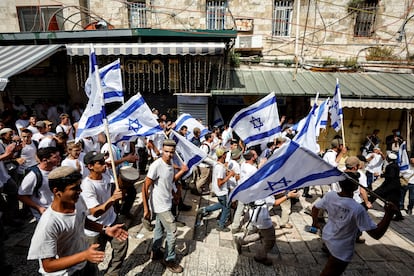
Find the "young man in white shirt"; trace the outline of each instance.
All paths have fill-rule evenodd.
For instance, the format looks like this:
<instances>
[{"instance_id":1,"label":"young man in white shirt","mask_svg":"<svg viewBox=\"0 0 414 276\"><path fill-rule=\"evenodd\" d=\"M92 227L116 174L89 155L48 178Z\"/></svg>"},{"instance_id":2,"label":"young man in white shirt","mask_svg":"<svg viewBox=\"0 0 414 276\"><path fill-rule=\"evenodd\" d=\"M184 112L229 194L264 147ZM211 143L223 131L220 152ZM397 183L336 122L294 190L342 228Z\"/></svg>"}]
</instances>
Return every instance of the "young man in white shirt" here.
<instances>
[{"instance_id":1,"label":"young man in white shirt","mask_svg":"<svg viewBox=\"0 0 414 276\"><path fill-rule=\"evenodd\" d=\"M104 154L94 151L90 151L84 157L84 163L87 167L89 171L89 175L83 179L81 185L82 191L81 196L90 212L89 219L91 220L107 226L115 225L117 221L117 215L113 207L114 203L122 199L122 191L118 189L112 193L113 188L110 180L110 176L106 173L106 166L104 156ZM111 242L112 252L112 257L108 265L105 275L119 275L120 270L124 259L125 259L128 247L128 241L119 241L101 232L85 230L88 242L90 245L98 243L99 245L99 250L104 251L107 242Z\"/></svg>"},{"instance_id":2,"label":"young man in white shirt","mask_svg":"<svg viewBox=\"0 0 414 276\"><path fill-rule=\"evenodd\" d=\"M173 200L178 204L180 194L175 184L189 168L183 163L176 174L172 161L175 153L176 143L174 140L167 139L163 142L161 158L156 159L150 166L142 190L142 196L144 211L144 219L150 220L151 212L155 213L156 220L155 224L151 256L152 261L161 260L163 264L173 273L179 273L183 272L183 267L176 262L176 255L175 251L177 228L176 222L171 210ZM166 232L166 250L164 255L161 249L164 231Z\"/></svg>"},{"instance_id":3,"label":"young man in white shirt","mask_svg":"<svg viewBox=\"0 0 414 276\"><path fill-rule=\"evenodd\" d=\"M324 195L320 200L316 202L312 210L313 227L321 229L318 219L318 214L320 209L326 210L329 216L327 224L323 227L322 238L328 250L330 255L326 264L320 275L324 276L341 275L345 270L347 266L350 262L354 253L355 242L359 231L366 231L372 238L379 239L384 235L394 214L398 209L393 203L387 202L384 207L385 211L383 219L377 224L370 218L364 207L356 202L353 198L354 191L359 187L357 174L349 172L349 177L355 180L348 179L339 182L341 192L331 191Z\"/></svg>"},{"instance_id":4,"label":"young man in white shirt","mask_svg":"<svg viewBox=\"0 0 414 276\"><path fill-rule=\"evenodd\" d=\"M48 177L50 189L54 195L52 204L45 212L37 225L31 241L27 259L30 260L39 260L39 273L43 275L84 275L93 276L98 275L97 264L103 261L105 256L105 251L97 251L99 244L94 244L89 247L84 237L84 228L104 233L109 236L117 239L121 241L127 240L128 236L128 232L122 229L122 225L107 226L91 221L86 218L89 212L84 202L80 196L81 191L80 184L82 176L75 168L62 166L57 168L50 172Z\"/></svg>"}]
</instances>

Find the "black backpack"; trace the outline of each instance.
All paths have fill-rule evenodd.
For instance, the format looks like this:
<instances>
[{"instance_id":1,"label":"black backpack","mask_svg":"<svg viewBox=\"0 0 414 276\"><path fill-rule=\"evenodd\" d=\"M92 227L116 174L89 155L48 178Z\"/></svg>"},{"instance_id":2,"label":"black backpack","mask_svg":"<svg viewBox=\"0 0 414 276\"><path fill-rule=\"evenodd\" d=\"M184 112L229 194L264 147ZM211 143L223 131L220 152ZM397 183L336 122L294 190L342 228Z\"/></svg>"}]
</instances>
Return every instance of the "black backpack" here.
<instances>
[{"instance_id":1,"label":"black backpack","mask_svg":"<svg viewBox=\"0 0 414 276\"><path fill-rule=\"evenodd\" d=\"M27 175L30 171L34 172L34 173L36 177L36 182L35 187L33 191L33 195L37 197L40 197L39 190L41 187L43 183L43 177L41 172L38 166L39 165L35 165L30 167L25 170L25 175Z\"/></svg>"}]
</instances>

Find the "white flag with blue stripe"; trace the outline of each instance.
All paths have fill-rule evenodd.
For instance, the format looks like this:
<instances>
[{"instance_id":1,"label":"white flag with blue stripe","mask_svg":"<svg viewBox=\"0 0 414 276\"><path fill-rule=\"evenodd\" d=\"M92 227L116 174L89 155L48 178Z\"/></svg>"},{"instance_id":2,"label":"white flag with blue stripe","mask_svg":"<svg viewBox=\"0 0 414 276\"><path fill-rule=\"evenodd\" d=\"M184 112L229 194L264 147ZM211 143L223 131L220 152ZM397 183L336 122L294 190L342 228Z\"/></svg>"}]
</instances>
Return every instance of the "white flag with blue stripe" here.
<instances>
[{"instance_id":1,"label":"white flag with blue stripe","mask_svg":"<svg viewBox=\"0 0 414 276\"><path fill-rule=\"evenodd\" d=\"M337 83L336 86L335 91L329 111L331 120L331 125L337 133L342 127L343 114L342 107L341 96L340 92L339 83Z\"/></svg>"},{"instance_id":2,"label":"white flag with blue stripe","mask_svg":"<svg viewBox=\"0 0 414 276\"><path fill-rule=\"evenodd\" d=\"M104 99L104 103L120 102L124 103L123 87L121 73L120 59L117 60L99 69L99 73L101 80L101 85L103 93ZM89 77L85 84L85 90L89 98L91 86L91 81Z\"/></svg>"},{"instance_id":3,"label":"white flag with blue stripe","mask_svg":"<svg viewBox=\"0 0 414 276\"><path fill-rule=\"evenodd\" d=\"M200 137L202 137L210 131L198 121L189 114L185 113L180 115L177 119L175 123L176 125L174 129L175 131L179 131L179 130L183 125L187 126L187 134L185 139L190 140L194 137L193 130L196 126L200 129L201 133Z\"/></svg>"},{"instance_id":4,"label":"white flag with blue stripe","mask_svg":"<svg viewBox=\"0 0 414 276\"><path fill-rule=\"evenodd\" d=\"M326 129L328 120L329 109L329 105L330 101L328 97L323 103L318 106L315 112L316 116L316 128L315 135L318 137L320 134L320 129Z\"/></svg>"},{"instance_id":5,"label":"white flag with blue stripe","mask_svg":"<svg viewBox=\"0 0 414 276\"><path fill-rule=\"evenodd\" d=\"M104 107L103 96L97 62L95 52L92 45L90 51L90 69L89 73L90 85L90 94L88 102L86 107L78 123L78 127L76 133L76 142L81 138L91 136L95 136L104 130L103 120L106 116Z\"/></svg>"},{"instance_id":6,"label":"white flag with blue stripe","mask_svg":"<svg viewBox=\"0 0 414 276\"><path fill-rule=\"evenodd\" d=\"M213 126L217 126L219 127L224 125L224 121L220 111L218 107L219 106L215 106L214 113L213 122Z\"/></svg>"},{"instance_id":7,"label":"white flag with blue stripe","mask_svg":"<svg viewBox=\"0 0 414 276\"><path fill-rule=\"evenodd\" d=\"M405 141L400 145L399 149L398 154L397 164L398 163L400 170L400 172L410 169L410 162L407 151L406 146L406 141Z\"/></svg>"},{"instance_id":8,"label":"white flag with blue stripe","mask_svg":"<svg viewBox=\"0 0 414 276\"><path fill-rule=\"evenodd\" d=\"M198 147L196 146L180 134L173 130L170 135L170 138L176 142L176 154L178 154L184 163L187 165L189 169L183 176L184 179L191 175L194 168L200 163L207 157L207 153L206 153ZM178 165L181 163L176 161Z\"/></svg>"},{"instance_id":9,"label":"white flag with blue stripe","mask_svg":"<svg viewBox=\"0 0 414 276\"><path fill-rule=\"evenodd\" d=\"M276 150L266 163L254 174L237 186L231 193L229 197L229 202L235 200L239 200L244 203L248 203L256 200L263 199L278 192L291 190L314 185L327 185L348 178L345 174L322 159L317 155L293 141L288 140L280 148Z\"/></svg>"},{"instance_id":10,"label":"white flag with blue stripe","mask_svg":"<svg viewBox=\"0 0 414 276\"><path fill-rule=\"evenodd\" d=\"M121 141L125 141L138 136L149 136L163 131L156 119L154 118L153 114L140 93L137 93L118 109L108 116L108 120L109 130L111 135L117 143Z\"/></svg>"},{"instance_id":11,"label":"white flag with blue stripe","mask_svg":"<svg viewBox=\"0 0 414 276\"><path fill-rule=\"evenodd\" d=\"M293 139L297 143L301 146L306 148L310 150L315 153L318 153L320 150L319 144L317 143L316 136L316 127L317 121L316 123L317 118L316 114L317 106L315 102L311 110L308 115L299 122L297 130L297 133Z\"/></svg>"},{"instance_id":12,"label":"white flag with blue stripe","mask_svg":"<svg viewBox=\"0 0 414 276\"><path fill-rule=\"evenodd\" d=\"M260 144L265 144L268 142L273 140L281 130L279 122L279 117L275 93L273 92L262 99L250 106L241 110L235 114L229 124L233 131L235 131L247 146L247 147Z\"/></svg>"}]
</instances>

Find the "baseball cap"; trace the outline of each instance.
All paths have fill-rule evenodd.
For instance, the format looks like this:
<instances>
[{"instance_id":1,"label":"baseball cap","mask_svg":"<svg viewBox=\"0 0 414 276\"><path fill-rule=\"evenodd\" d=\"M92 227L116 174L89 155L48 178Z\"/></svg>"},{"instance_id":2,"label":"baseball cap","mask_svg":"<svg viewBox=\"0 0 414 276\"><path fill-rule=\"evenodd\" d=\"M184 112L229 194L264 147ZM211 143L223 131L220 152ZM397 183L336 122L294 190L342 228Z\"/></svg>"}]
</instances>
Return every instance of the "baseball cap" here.
<instances>
[{"instance_id":1,"label":"baseball cap","mask_svg":"<svg viewBox=\"0 0 414 276\"><path fill-rule=\"evenodd\" d=\"M237 159L241 156L242 152L239 148L236 148L232 150L231 153L231 158L233 159Z\"/></svg>"},{"instance_id":2,"label":"baseball cap","mask_svg":"<svg viewBox=\"0 0 414 276\"><path fill-rule=\"evenodd\" d=\"M343 144L343 143L342 139L338 138L334 139L331 141L331 144L332 148L336 148Z\"/></svg>"},{"instance_id":3,"label":"baseball cap","mask_svg":"<svg viewBox=\"0 0 414 276\"><path fill-rule=\"evenodd\" d=\"M227 151L225 148L221 147L217 149L216 150L216 156L219 158L223 156Z\"/></svg>"},{"instance_id":4,"label":"baseball cap","mask_svg":"<svg viewBox=\"0 0 414 276\"><path fill-rule=\"evenodd\" d=\"M89 164L93 164L95 162L99 161L104 160L105 155L103 153L99 153L95 151L89 151L84 157L84 164L88 165Z\"/></svg>"}]
</instances>

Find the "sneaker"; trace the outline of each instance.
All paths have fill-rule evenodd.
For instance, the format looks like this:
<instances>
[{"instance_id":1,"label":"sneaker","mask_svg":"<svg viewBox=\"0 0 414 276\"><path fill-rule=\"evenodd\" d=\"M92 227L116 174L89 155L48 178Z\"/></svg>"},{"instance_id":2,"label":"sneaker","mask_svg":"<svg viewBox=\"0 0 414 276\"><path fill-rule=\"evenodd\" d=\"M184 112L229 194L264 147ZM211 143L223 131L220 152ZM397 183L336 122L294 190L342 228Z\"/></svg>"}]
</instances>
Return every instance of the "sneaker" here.
<instances>
[{"instance_id":1,"label":"sneaker","mask_svg":"<svg viewBox=\"0 0 414 276\"><path fill-rule=\"evenodd\" d=\"M266 266L270 266L274 264L272 262L271 260L267 258L261 259L255 256L254 259L257 262L262 264Z\"/></svg>"},{"instance_id":2,"label":"sneaker","mask_svg":"<svg viewBox=\"0 0 414 276\"><path fill-rule=\"evenodd\" d=\"M231 230L230 229L226 227L218 226L216 229L217 231L222 232L230 232Z\"/></svg>"},{"instance_id":3,"label":"sneaker","mask_svg":"<svg viewBox=\"0 0 414 276\"><path fill-rule=\"evenodd\" d=\"M170 272L175 273L182 273L183 271L183 267L177 263L175 262L177 261L163 261L163 264L167 267Z\"/></svg>"},{"instance_id":4,"label":"sneaker","mask_svg":"<svg viewBox=\"0 0 414 276\"><path fill-rule=\"evenodd\" d=\"M154 261L162 260L164 257L164 255L162 251L160 250L156 250L158 251L151 251L150 256L151 260Z\"/></svg>"},{"instance_id":5,"label":"sneaker","mask_svg":"<svg viewBox=\"0 0 414 276\"><path fill-rule=\"evenodd\" d=\"M396 216L391 220L397 221L400 221L404 220L404 217L400 215L398 215Z\"/></svg>"},{"instance_id":6,"label":"sneaker","mask_svg":"<svg viewBox=\"0 0 414 276\"><path fill-rule=\"evenodd\" d=\"M280 225L281 230L282 228L291 229L293 228L293 225L291 223L287 223L283 225Z\"/></svg>"}]
</instances>

